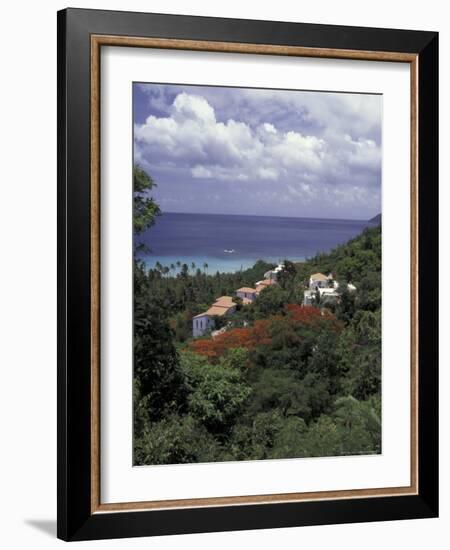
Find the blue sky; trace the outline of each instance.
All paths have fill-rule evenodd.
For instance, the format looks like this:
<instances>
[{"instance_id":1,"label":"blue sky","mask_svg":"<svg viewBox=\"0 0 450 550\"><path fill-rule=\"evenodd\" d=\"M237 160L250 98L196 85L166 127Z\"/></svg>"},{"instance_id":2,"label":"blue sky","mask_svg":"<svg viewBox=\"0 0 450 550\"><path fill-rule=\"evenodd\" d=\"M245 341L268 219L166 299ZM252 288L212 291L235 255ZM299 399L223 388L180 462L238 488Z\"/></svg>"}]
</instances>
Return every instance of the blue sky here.
<instances>
[{"instance_id":1,"label":"blue sky","mask_svg":"<svg viewBox=\"0 0 450 550\"><path fill-rule=\"evenodd\" d=\"M378 95L193 86L134 83L133 87L134 101L134 160L148 171L158 185L153 194L163 211L176 212L260 215L354 219L368 219L381 211L381 139L382 97Z\"/></svg>"}]
</instances>

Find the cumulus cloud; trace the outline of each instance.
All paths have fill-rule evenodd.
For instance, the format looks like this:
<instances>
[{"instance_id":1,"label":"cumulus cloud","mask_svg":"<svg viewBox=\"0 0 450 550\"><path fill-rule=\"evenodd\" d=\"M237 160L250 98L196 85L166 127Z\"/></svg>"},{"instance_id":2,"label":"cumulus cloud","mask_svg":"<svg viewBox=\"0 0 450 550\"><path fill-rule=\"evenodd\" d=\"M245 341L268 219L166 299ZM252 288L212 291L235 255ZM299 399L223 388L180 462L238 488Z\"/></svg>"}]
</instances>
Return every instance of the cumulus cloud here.
<instances>
[{"instance_id":1,"label":"cumulus cloud","mask_svg":"<svg viewBox=\"0 0 450 550\"><path fill-rule=\"evenodd\" d=\"M141 85L141 92L148 98L147 115L134 125L135 159L154 173L162 174L167 181L183 182L194 194L202 181L201 193L207 188L211 196L223 196L224 201L230 192L230 185L235 183L234 193L252 193L267 210L274 207L274 199L265 198L264 191L274 194L273 185L279 186L275 202L305 205L328 204L338 210L338 206L358 205L370 212L379 210L381 175L381 98L377 96L220 88Z\"/></svg>"}]
</instances>

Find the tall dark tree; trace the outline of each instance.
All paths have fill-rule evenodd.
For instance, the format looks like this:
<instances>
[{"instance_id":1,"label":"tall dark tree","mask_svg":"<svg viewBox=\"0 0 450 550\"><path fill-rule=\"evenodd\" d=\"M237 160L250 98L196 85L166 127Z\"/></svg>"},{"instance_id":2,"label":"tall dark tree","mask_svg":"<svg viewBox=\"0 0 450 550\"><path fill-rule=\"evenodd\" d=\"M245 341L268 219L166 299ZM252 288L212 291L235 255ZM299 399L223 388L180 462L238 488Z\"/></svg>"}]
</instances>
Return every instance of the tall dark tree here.
<instances>
[{"instance_id":1,"label":"tall dark tree","mask_svg":"<svg viewBox=\"0 0 450 550\"><path fill-rule=\"evenodd\" d=\"M280 286L284 289L288 286L289 283L293 281L296 276L297 272L296 268L294 263L288 260L285 260L283 269L277 276L277 281Z\"/></svg>"},{"instance_id":2,"label":"tall dark tree","mask_svg":"<svg viewBox=\"0 0 450 550\"><path fill-rule=\"evenodd\" d=\"M164 308L159 304L157 299L150 300L145 299L145 295L135 297L134 324L134 372L141 398L145 403L145 408L150 421L160 420L167 411L173 413L182 410L185 396L184 377L178 363L178 356L173 341L173 332L165 317Z\"/></svg>"},{"instance_id":3,"label":"tall dark tree","mask_svg":"<svg viewBox=\"0 0 450 550\"><path fill-rule=\"evenodd\" d=\"M153 179L139 165L135 165L133 169L133 227L135 235L140 234L155 223L155 218L162 213L159 207L150 194L151 190L157 186Z\"/></svg>"},{"instance_id":4,"label":"tall dark tree","mask_svg":"<svg viewBox=\"0 0 450 550\"><path fill-rule=\"evenodd\" d=\"M167 319L165 309L159 298L149 292L148 281L143 264L135 260L134 265L134 366L135 388L135 426L137 430L147 420L153 421L162 418L165 411L169 410L173 413L182 408L184 400L184 378L178 364L178 357L173 342L173 333ZM135 166L133 171L134 189L134 200L133 223L135 237L153 225L156 217L160 214L160 208L149 194L155 184L152 178L139 166Z\"/></svg>"}]
</instances>

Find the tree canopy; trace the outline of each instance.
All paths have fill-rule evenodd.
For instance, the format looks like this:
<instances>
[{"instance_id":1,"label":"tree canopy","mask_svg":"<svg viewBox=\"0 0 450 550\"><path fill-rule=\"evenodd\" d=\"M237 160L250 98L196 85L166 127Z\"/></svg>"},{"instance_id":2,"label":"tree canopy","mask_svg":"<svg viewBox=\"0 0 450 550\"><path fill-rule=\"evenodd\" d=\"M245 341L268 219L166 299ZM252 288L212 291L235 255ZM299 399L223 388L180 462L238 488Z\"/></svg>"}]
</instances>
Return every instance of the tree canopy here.
<instances>
[{"instance_id":1,"label":"tree canopy","mask_svg":"<svg viewBox=\"0 0 450 550\"><path fill-rule=\"evenodd\" d=\"M347 243L300 263L286 262L278 283L262 290L256 302L245 306L238 299L236 313L222 322L225 332L192 339L192 316L207 309L220 295L234 296L235 288L254 285L274 265L260 260L250 269L232 273L210 273L207 265L183 264L179 261L166 266L159 264L150 269L136 259L134 271L134 464L154 464L369 454L381 452L381 227L371 227ZM154 223L161 211L150 194L156 183L137 165L134 169L134 228L136 236ZM338 302L303 306L303 295L311 273L331 273L340 284ZM357 289L349 293L346 285L351 282Z\"/></svg>"}]
</instances>

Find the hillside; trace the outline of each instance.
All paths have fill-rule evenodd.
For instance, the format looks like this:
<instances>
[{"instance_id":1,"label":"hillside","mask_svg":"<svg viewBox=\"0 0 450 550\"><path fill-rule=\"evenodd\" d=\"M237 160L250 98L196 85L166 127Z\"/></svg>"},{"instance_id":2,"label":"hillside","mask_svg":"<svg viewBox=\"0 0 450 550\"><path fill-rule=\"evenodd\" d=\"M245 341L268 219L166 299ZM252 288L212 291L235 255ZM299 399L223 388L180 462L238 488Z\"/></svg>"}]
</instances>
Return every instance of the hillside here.
<instances>
[{"instance_id":1,"label":"hillside","mask_svg":"<svg viewBox=\"0 0 450 550\"><path fill-rule=\"evenodd\" d=\"M279 283L264 290L253 304L242 307L231 317L226 331L215 338L208 336L193 340L191 334L192 314L209 303L210 299L236 288L237 279L254 284L268 264L259 263L247 273L206 275L198 270L167 278L155 270L146 273L137 266L135 276L135 464L160 464L380 453L381 447L381 226L366 228L359 236L327 253L297 264L288 261ZM331 273L341 283L347 281L355 284L357 291L350 294L344 291L339 302L325 309L302 305L304 289L311 273Z\"/></svg>"},{"instance_id":2,"label":"hillside","mask_svg":"<svg viewBox=\"0 0 450 550\"><path fill-rule=\"evenodd\" d=\"M368 221L369 223L380 224L381 224L382 218L381 213L378 214L369 220Z\"/></svg>"},{"instance_id":3,"label":"hillside","mask_svg":"<svg viewBox=\"0 0 450 550\"><path fill-rule=\"evenodd\" d=\"M310 274L315 272L332 273L337 280L355 283L357 287L365 286L368 278L374 281L372 285L381 292L381 225L373 227L368 227L358 236L344 244L337 247L328 253L321 253L297 266L297 271L305 282Z\"/></svg>"}]
</instances>

